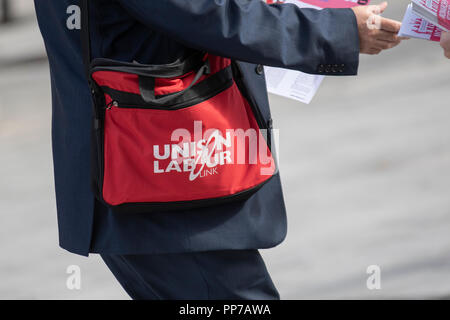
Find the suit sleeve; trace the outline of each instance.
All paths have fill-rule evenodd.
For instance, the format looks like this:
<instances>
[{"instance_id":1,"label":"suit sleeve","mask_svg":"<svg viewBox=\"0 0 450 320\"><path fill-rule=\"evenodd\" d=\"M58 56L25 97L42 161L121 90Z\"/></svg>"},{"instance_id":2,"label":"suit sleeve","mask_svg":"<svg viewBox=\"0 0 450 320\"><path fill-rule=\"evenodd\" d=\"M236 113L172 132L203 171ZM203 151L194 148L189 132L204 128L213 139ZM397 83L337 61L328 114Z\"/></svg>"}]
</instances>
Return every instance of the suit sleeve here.
<instances>
[{"instance_id":1,"label":"suit sleeve","mask_svg":"<svg viewBox=\"0 0 450 320\"><path fill-rule=\"evenodd\" d=\"M292 4L281 4L269 5L259 0L118 0L123 7L135 18L147 26L172 37L187 46L242 61L297 70L313 74L346 75L353 75L357 73L359 58L359 40L355 15L351 9L301 9Z\"/></svg>"}]
</instances>

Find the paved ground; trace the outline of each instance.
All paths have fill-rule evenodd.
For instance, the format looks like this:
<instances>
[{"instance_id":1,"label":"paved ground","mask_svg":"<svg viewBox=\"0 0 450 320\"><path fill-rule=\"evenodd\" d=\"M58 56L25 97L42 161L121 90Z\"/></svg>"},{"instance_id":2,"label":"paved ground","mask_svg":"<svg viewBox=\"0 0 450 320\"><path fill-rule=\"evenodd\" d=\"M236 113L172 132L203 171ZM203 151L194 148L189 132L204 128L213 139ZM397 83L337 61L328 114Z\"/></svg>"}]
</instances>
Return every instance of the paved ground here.
<instances>
[{"instance_id":1,"label":"paved ground","mask_svg":"<svg viewBox=\"0 0 450 320\"><path fill-rule=\"evenodd\" d=\"M377 57L362 58L359 78L327 78L313 103L307 106L282 98L270 96L276 127L280 128L281 142L280 146L281 170L289 216L289 235L281 246L263 252L270 270L283 298L419 298L448 297L450 293L450 104L450 62L445 60L437 44L411 40L395 50ZM34 20L6 29L0 28L0 246L0 298L65 299L127 298L100 260L95 255L88 259L72 255L58 248L50 144L50 120L51 116L48 65L39 58L42 51ZM82 272L82 289L76 292L66 289L66 267L72 264L80 265ZM374 264L381 266L381 290L369 291L366 287L366 267ZM396 0L385 15L400 19L407 1ZM10 44L22 46L18 52L7 53L5 48ZM30 39L24 44L19 39Z\"/></svg>"}]
</instances>

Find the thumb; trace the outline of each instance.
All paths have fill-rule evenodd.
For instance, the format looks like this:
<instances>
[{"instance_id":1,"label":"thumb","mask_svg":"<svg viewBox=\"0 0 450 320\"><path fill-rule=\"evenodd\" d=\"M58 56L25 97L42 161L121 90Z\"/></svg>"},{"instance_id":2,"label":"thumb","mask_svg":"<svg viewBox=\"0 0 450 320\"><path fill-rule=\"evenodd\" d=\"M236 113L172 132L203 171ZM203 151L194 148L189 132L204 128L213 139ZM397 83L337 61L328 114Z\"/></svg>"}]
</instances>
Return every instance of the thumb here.
<instances>
[{"instance_id":1,"label":"thumb","mask_svg":"<svg viewBox=\"0 0 450 320\"><path fill-rule=\"evenodd\" d=\"M379 8L379 13L383 13L387 7L388 6L388 2L385 1L378 6Z\"/></svg>"}]
</instances>

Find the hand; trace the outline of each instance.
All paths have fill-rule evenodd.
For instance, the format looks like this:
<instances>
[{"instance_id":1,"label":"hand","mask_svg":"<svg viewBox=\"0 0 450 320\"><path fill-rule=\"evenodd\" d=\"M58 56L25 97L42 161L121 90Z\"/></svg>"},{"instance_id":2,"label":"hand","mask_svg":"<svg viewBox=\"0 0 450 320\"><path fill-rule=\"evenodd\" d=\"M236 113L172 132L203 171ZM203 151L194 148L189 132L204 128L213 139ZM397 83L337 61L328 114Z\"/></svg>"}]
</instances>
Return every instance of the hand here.
<instances>
[{"instance_id":1,"label":"hand","mask_svg":"<svg viewBox=\"0 0 450 320\"><path fill-rule=\"evenodd\" d=\"M443 32L441 39L441 46L444 50L444 55L448 58L450 59L450 32Z\"/></svg>"},{"instance_id":2,"label":"hand","mask_svg":"<svg viewBox=\"0 0 450 320\"><path fill-rule=\"evenodd\" d=\"M360 43L360 52L366 54L378 54L383 50L392 48L398 45L402 40L407 39L396 36L401 26L400 22L379 16L387 7L387 2L383 2L381 5L359 6L353 8L357 21Z\"/></svg>"}]
</instances>

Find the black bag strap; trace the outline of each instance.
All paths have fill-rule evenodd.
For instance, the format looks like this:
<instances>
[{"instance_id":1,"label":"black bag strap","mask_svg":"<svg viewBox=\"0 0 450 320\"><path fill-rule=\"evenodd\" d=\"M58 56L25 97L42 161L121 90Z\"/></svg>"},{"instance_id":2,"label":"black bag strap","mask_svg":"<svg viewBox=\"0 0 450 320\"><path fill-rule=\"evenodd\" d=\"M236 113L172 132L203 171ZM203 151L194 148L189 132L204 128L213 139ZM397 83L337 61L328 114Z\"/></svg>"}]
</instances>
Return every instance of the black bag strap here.
<instances>
[{"instance_id":1,"label":"black bag strap","mask_svg":"<svg viewBox=\"0 0 450 320\"><path fill-rule=\"evenodd\" d=\"M87 78L90 83L90 71L91 55L90 34L90 30L89 7L89 0L80 0L81 18L81 39L82 55L85 72Z\"/></svg>"}]
</instances>

